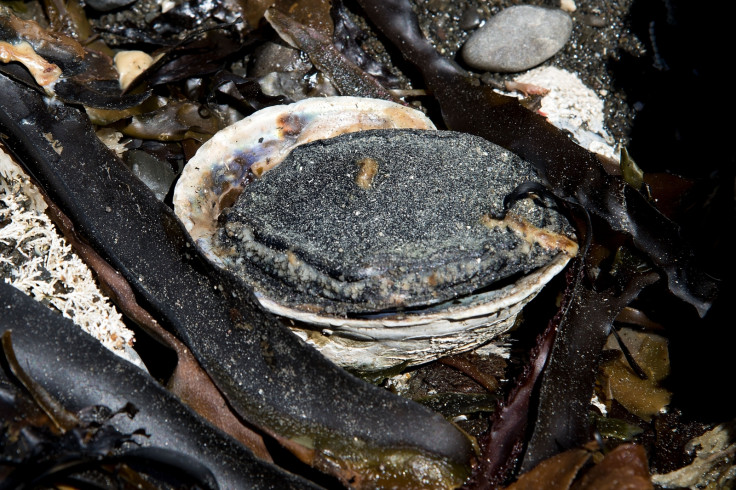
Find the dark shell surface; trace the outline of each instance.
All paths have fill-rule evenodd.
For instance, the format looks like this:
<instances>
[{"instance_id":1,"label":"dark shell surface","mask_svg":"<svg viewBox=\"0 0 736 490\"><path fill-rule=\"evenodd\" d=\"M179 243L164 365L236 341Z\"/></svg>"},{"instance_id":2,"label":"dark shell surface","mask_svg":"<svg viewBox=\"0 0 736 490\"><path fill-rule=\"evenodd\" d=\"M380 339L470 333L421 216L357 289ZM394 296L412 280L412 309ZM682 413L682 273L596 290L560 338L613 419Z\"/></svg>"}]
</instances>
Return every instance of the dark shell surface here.
<instances>
[{"instance_id":1,"label":"dark shell surface","mask_svg":"<svg viewBox=\"0 0 736 490\"><path fill-rule=\"evenodd\" d=\"M561 250L543 247L504 225L504 198L523 182L541 182L531 165L510 152L479 137L457 132L393 129L352 133L298 147L278 166L247 187L234 206L223 214L217 240L227 262L250 284L279 303L295 308L341 315L396 310L439 303L512 280L550 262ZM569 224L558 213L531 199L523 199L509 209L516 217L536 228L570 234Z\"/></svg>"}]
</instances>

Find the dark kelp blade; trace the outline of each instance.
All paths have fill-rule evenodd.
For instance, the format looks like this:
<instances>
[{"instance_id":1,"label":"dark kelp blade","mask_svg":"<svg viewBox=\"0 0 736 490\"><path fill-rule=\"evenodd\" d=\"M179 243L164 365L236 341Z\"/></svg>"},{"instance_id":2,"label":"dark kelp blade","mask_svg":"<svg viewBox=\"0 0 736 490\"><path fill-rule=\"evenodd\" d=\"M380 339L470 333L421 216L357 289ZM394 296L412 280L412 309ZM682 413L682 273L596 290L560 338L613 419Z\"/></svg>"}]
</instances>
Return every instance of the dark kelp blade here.
<instances>
[{"instance_id":1,"label":"dark kelp blade","mask_svg":"<svg viewBox=\"0 0 736 490\"><path fill-rule=\"evenodd\" d=\"M220 488L315 488L311 483L260 460L242 446L209 425L156 382L146 373L102 347L99 342L72 323L9 285L0 282L0 334L12 329L12 347L20 365L33 380L59 400L68 411L75 412L94 405L103 405L116 412L129 404L134 405L137 411L133 417L121 416L114 417L114 425L122 434L131 434L143 428L147 435L135 438L143 447L173 448L185 456L199 461L214 474Z\"/></svg>"},{"instance_id":2,"label":"dark kelp blade","mask_svg":"<svg viewBox=\"0 0 736 490\"><path fill-rule=\"evenodd\" d=\"M83 83L73 79L61 80L55 87L55 94L61 100L67 103L75 103L94 108L112 110L122 110L137 106L145 101L150 95L150 91L134 94L126 94L122 93L117 80L97 80L91 83Z\"/></svg>"},{"instance_id":3,"label":"dark kelp blade","mask_svg":"<svg viewBox=\"0 0 736 490\"><path fill-rule=\"evenodd\" d=\"M691 249L681 240L679 228L650 205L642 195L619 178L608 175L592 153L577 145L560 130L545 121L543 117L524 108L516 99L495 93L491 87L474 85L459 66L438 54L421 33L416 16L407 0L358 0L360 5L381 30L422 73L427 84L440 104L445 122L450 129L479 135L512 151L535 165L559 197L575 199L591 213L604 219L612 229L629 234L634 242L667 276L669 288L673 294L694 306L703 316L717 293L717 282L698 269Z\"/></svg>"},{"instance_id":4,"label":"dark kelp blade","mask_svg":"<svg viewBox=\"0 0 736 490\"><path fill-rule=\"evenodd\" d=\"M522 465L522 471L529 470L541 461L557 453L561 448L568 449L582 445L592 439L591 427L589 422L590 402L602 350L616 316L625 307L646 287L657 281L658 277L654 271L638 271L629 266L616 279L617 287L603 288L585 283L585 278L575 284L570 299L570 303L560 321L545 369L541 376L538 411L533 422L533 432L528 442Z\"/></svg>"},{"instance_id":5,"label":"dark kelp blade","mask_svg":"<svg viewBox=\"0 0 736 490\"><path fill-rule=\"evenodd\" d=\"M106 262L88 245L79 238L70 220L58 208L54 203L46 199L47 208L46 212L62 233L75 252L93 272L101 286L123 314L141 328L155 341L176 353L177 360L176 367L167 383L167 388L181 400L214 425L224 431L247 447L262 460L273 462L261 436L250 429L236 416L210 378L201 367L189 349L173 335L162 327L146 310L139 305L129 284L120 274Z\"/></svg>"},{"instance_id":6,"label":"dark kelp blade","mask_svg":"<svg viewBox=\"0 0 736 490\"><path fill-rule=\"evenodd\" d=\"M97 139L87 118L77 109L61 105L47 105L42 96L0 75L0 90L8 96L0 100L0 130L9 149L72 220L81 234L127 279L148 309L185 342L237 412L245 419L280 438L307 461L325 471L364 485L424 486L427 475L436 476L435 486L460 484L467 473L472 450L468 439L436 413L361 381L333 365L260 309L254 297L238 280L203 261L171 210L155 199L154 195Z\"/></svg>"},{"instance_id":7,"label":"dark kelp blade","mask_svg":"<svg viewBox=\"0 0 736 490\"><path fill-rule=\"evenodd\" d=\"M150 87L179 81L216 72L224 66L226 58L243 47L243 41L239 32L235 25L223 25L197 31L173 46L157 51L157 60L135 78L126 89L126 92L132 91L141 86L146 86Z\"/></svg>"}]
</instances>

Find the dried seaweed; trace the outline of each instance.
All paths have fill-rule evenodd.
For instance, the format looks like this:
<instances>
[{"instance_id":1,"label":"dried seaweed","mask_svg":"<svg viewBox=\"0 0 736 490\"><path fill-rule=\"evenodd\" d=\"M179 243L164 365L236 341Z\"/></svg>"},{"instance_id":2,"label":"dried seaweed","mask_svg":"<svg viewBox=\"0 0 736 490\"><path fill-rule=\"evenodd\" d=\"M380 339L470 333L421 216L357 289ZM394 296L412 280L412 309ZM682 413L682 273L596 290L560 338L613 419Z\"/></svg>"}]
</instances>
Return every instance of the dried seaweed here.
<instances>
[{"instance_id":1,"label":"dried seaweed","mask_svg":"<svg viewBox=\"0 0 736 490\"><path fill-rule=\"evenodd\" d=\"M353 21L343 3L344 2L333 2L334 27L333 42L337 49L362 70L375 78L385 87L389 89L397 88L399 84L399 79L388 67L374 59L362 49L361 44L368 38L368 34Z\"/></svg>"},{"instance_id":2,"label":"dried seaweed","mask_svg":"<svg viewBox=\"0 0 736 490\"><path fill-rule=\"evenodd\" d=\"M0 4L0 39L7 42L16 43L26 42L30 44L35 52L40 56L55 63L65 72L76 74L84 70L85 51L82 45L72 37L45 29L33 20L28 21L18 18L9 7Z\"/></svg>"},{"instance_id":3,"label":"dried seaweed","mask_svg":"<svg viewBox=\"0 0 736 490\"><path fill-rule=\"evenodd\" d=\"M228 24L194 32L180 42L173 46L165 48L157 53L158 60L132 81L127 90L131 91L141 86L155 86L187 79L193 77L216 72L222 68L226 58L242 48L243 44L242 39L236 25Z\"/></svg>"},{"instance_id":4,"label":"dried seaweed","mask_svg":"<svg viewBox=\"0 0 736 490\"><path fill-rule=\"evenodd\" d=\"M32 69L39 61L47 65L42 71L53 76L38 84L52 92L64 102L81 104L91 107L106 109L125 109L139 104L148 97L149 93L123 94L118 81L118 73L113 67L111 58L105 54L85 47L72 37L45 29L35 22L19 19L8 7L0 6L0 43L10 43L11 49L19 50L24 42L32 48L32 53L25 53L19 59L30 71L37 83L41 75ZM12 67L2 64L0 71L31 85L31 79L16 66Z\"/></svg>"},{"instance_id":5,"label":"dried seaweed","mask_svg":"<svg viewBox=\"0 0 736 490\"><path fill-rule=\"evenodd\" d=\"M625 444L615 448L604 457L602 461L585 473L573 486L573 490L612 490L624 488L634 490L649 490L654 489L650 479L646 453L641 445Z\"/></svg>"},{"instance_id":6,"label":"dried seaweed","mask_svg":"<svg viewBox=\"0 0 736 490\"><path fill-rule=\"evenodd\" d=\"M273 8L289 16L289 18L305 27L310 28L328 38L332 37L334 27L331 15L331 0L276 0L273 4Z\"/></svg>"},{"instance_id":7,"label":"dried seaweed","mask_svg":"<svg viewBox=\"0 0 736 490\"><path fill-rule=\"evenodd\" d=\"M671 392L662 386L661 382L669 375L670 369L666 338L660 336L627 329L621 331L622 339L614 328L613 332L618 339L619 349L610 351L612 342L606 343L607 353L621 352L628 343L627 349L631 349L630 358L619 356L601 364L601 375L598 380L603 398L610 404L614 399L630 413L649 422L652 417L658 414L670 403ZM633 369L633 365L638 366L639 372Z\"/></svg>"},{"instance_id":8,"label":"dried seaweed","mask_svg":"<svg viewBox=\"0 0 736 490\"><path fill-rule=\"evenodd\" d=\"M145 15L125 17L113 21L104 17L100 19L98 30L102 32L107 44L113 47L139 47L146 44L150 48L171 47L201 31L218 26L233 25L241 36L258 26L258 21L267 7L262 1L244 3L235 1L200 2L196 0L186 0L177 3L170 9L162 12L155 3L148 7L150 11L144 11ZM217 54L215 49L211 54Z\"/></svg>"},{"instance_id":9,"label":"dried seaweed","mask_svg":"<svg viewBox=\"0 0 736 490\"><path fill-rule=\"evenodd\" d=\"M592 453L585 449L571 449L549 458L543 461L532 470L524 474L515 482L505 489L509 490L566 490L570 488L582 467L591 459Z\"/></svg>"}]
</instances>

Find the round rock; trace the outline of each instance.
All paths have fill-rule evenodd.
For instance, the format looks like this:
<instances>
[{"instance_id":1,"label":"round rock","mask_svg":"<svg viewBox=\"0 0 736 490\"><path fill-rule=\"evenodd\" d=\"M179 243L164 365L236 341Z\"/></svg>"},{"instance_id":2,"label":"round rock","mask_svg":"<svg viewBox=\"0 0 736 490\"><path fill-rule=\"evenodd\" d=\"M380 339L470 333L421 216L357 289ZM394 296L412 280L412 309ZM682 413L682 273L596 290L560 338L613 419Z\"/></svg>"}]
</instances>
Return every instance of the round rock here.
<instances>
[{"instance_id":1,"label":"round rock","mask_svg":"<svg viewBox=\"0 0 736 490\"><path fill-rule=\"evenodd\" d=\"M522 275L549 262L558 251L543 248L503 225L503 198L525 181L540 181L531 165L510 152L479 137L447 131L377 130L353 133L300 146L279 165L245 188L235 205L223 214L217 239L219 248L228 251L224 259L258 292L282 304L309 311L336 314L359 314L437 304ZM511 209L530 225L559 232L566 225L557 213L526 198Z\"/></svg>"},{"instance_id":2,"label":"round rock","mask_svg":"<svg viewBox=\"0 0 736 490\"><path fill-rule=\"evenodd\" d=\"M520 5L505 9L490 19L487 24L474 33L463 46L462 53L463 60L474 69L498 72L513 72L524 71L537 65L551 57L565 45L572 33L572 18L565 12L558 9L526 5Z\"/></svg>"}]
</instances>

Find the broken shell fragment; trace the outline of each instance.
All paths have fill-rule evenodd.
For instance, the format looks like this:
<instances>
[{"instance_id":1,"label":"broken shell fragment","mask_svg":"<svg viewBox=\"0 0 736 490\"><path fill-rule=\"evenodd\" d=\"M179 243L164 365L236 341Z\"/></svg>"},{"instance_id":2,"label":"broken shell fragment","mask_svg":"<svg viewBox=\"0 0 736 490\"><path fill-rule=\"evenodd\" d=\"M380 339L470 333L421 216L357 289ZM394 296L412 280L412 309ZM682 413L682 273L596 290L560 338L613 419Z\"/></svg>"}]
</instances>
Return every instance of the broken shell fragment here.
<instances>
[{"instance_id":1,"label":"broken shell fragment","mask_svg":"<svg viewBox=\"0 0 736 490\"><path fill-rule=\"evenodd\" d=\"M120 87L124 90L128 88L130 84L134 81L136 77L142 73L153 64L154 60L150 55L142 51L134 50L129 51L120 51L114 57L114 65L119 74L119 79Z\"/></svg>"},{"instance_id":2,"label":"broken shell fragment","mask_svg":"<svg viewBox=\"0 0 736 490\"><path fill-rule=\"evenodd\" d=\"M221 131L203 145L185 167L175 188L173 199L175 211L196 243L208 258L221 265L218 257L211 253L211 241L220 212L234 203L246 184L280 163L293 148L311 141L333 137L345 133L373 129L400 128L435 129L433 123L419 111L388 101L356 97L326 97L306 99L286 106L275 106L263 109Z\"/></svg>"},{"instance_id":3,"label":"broken shell fragment","mask_svg":"<svg viewBox=\"0 0 736 490\"><path fill-rule=\"evenodd\" d=\"M578 250L570 226L560 214L530 198L517 201L506 211L503 199L523 182L540 182L531 165L511 153L479 137L447 131L388 129L356 132L295 147L278 166L246 186L234 205L222 213L216 235L208 243L210 254L252 286L263 307L292 321L294 331L339 365L362 371L375 371L401 364L414 365L482 345L510 328L521 310Z\"/></svg>"}]
</instances>

